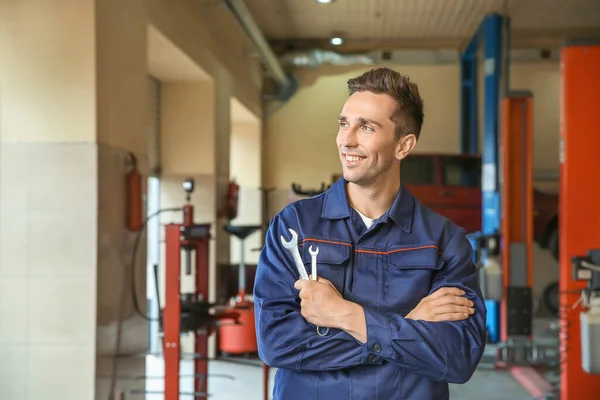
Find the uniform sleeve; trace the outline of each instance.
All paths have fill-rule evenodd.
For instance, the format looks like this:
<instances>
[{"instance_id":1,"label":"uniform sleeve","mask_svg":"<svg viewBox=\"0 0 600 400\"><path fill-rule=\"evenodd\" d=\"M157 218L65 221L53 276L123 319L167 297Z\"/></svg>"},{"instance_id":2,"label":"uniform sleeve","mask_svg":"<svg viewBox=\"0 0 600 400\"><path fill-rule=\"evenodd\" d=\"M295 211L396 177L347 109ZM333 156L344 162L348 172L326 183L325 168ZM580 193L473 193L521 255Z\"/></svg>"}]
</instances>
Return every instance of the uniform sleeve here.
<instances>
[{"instance_id":1,"label":"uniform sleeve","mask_svg":"<svg viewBox=\"0 0 600 400\"><path fill-rule=\"evenodd\" d=\"M465 383L470 379L480 361L484 351L486 339L486 309L477 279L476 269L472 260L472 249L462 229L457 229L447 245L443 254L445 264L433 281L432 293L443 287L456 287L465 291L465 296L474 302L475 313L466 320L453 322L449 321L441 322L418 321L406 319L396 314L381 313L369 308L364 308L367 330L367 347L381 358L401 366L412 372L429 378L433 380L451 383Z\"/></svg>"},{"instance_id":2,"label":"uniform sleeve","mask_svg":"<svg viewBox=\"0 0 600 400\"><path fill-rule=\"evenodd\" d=\"M289 253L281 244L279 235L283 234L286 239L290 238L288 226L280 216L276 216L271 222L259 260L255 279L254 290L255 317L259 356L269 366L285 369L306 370L332 370L346 368L367 363L367 359L370 355L366 348L345 331L332 328L326 336L318 335L316 326L307 322L301 314L299 294L294 285L299 278L297 270Z\"/></svg>"}]
</instances>

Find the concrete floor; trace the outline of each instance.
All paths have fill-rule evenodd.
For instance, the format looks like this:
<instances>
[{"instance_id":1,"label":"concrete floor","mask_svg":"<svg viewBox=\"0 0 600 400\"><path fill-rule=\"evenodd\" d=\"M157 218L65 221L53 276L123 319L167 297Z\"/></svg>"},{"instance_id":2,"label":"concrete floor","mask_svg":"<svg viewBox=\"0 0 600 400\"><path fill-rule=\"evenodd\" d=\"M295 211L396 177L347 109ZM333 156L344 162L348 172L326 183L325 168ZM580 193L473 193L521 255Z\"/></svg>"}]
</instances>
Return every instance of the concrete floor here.
<instances>
[{"instance_id":1,"label":"concrete floor","mask_svg":"<svg viewBox=\"0 0 600 400\"><path fill-rule=\"evenodd\" d=\"M222 361L211 361L209 365L209 388L210 398L216 400L237 400L241 398L248 400L263 400L262 369L261 364L247 365ZM512 377L508 372L500 370L494 370L481 367L467 384L461 385L450 385L450 399L455 400L531 400L532 398ZM148 376L160 376L162 372L162 360L155 357L148 357L147 361L148 369ZM162 391L162 380L158 379L148 380L148 391ZM192 383L190 379L183 378L181 382L182 390L189 391ZM146 400L162 400L164 395L157 393L152 395L147 395ZM190 363L182 362L182 375L189 373ZM128 395L127 400L142 399L143 395ZM271 393L275 371L271 370L271 376L269 393ZM192 396L181 396L180 399L192 399Z\"/></svg>"}]
</instances>

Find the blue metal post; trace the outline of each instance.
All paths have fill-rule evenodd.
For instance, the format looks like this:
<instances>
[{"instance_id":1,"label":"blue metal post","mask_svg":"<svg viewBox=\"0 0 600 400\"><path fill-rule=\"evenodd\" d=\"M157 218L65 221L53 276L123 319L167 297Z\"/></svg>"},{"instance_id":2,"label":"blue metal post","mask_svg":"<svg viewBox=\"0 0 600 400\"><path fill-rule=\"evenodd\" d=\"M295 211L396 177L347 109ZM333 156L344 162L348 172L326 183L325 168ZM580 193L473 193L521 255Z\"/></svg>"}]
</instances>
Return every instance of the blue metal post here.
<instances>
[{"instance_id":1,"label":"blue metal post","mask_svg":"<svg viewBox=\"0 0 600 400\"><path fill-rule=\"evenodd\" d=\"M461 56L461 152L464 154L475 154L479 152L478 133L478 110L477 71L478 63L477 54L477 50L479 43L478 32Z\"/></svg>"},{"instance_id":2,"label":"blue metal post","mask_svg":"<svg viewBox=\"0 0 600 400\"><path fill-rule=\"evenodd\" d=\"M484 133L482 161L482 202L483 209L482 230L484 234L492 234L498 232L500 228L500 204L498 179L499 169L498 149L499 143L499 121L500 91L502 60L502 17L498 15L490 15L485 19L483 27L484 31L484 52L485 56L484 63L485 84L484 93Z\"/></svg>"},{"instance_id":3,"label":"blue metal post","mask_svg":"<svg viewBox=\"0 0 600 400\"><path fill-rule=\"evenodd\" d=\"M482 164L482 234L486 235L498 233L500 229L500 211L499 164L498 152L499 142L500 92L502 65L502 30L503 18L499 15L493 14L486 17L483 23L484 45L484 74L485 78L484 97L484 130ZM491 341L495 342L499 340L500 328L499 303L487 300L488 312L492 318L488 318L488 326Z\"/></svg>"}]
</instances>

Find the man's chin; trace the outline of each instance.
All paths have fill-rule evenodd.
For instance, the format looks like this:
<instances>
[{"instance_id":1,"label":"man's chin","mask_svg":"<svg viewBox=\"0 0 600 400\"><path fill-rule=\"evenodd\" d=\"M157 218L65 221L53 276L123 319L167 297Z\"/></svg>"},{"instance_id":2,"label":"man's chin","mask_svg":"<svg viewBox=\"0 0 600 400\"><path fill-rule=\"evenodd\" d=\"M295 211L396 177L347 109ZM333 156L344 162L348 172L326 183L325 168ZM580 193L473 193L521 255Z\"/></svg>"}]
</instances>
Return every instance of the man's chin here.
<instances>
[{"instance_id":1,"label":"man's chin","mask_svg":"<svg viewBox=\"0 0 600 400\"><path fill-rule=\"evenodd\" d=\"M360 176L358 176L355 174L344 174L343 176L346 181L353 184L358 185L362 184L364 181L364 177Z\"/></svg>"}]
</instances>

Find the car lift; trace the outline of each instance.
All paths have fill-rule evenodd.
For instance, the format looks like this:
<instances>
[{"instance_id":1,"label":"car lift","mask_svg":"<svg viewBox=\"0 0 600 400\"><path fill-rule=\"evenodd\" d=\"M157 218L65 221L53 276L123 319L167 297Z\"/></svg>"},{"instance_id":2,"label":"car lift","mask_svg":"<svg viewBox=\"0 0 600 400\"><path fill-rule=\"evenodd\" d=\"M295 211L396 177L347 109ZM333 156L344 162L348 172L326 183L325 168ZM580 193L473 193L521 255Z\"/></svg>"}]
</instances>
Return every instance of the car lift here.
<instances>
[{"instance_id":1,"label":"car lift","mask_svg":"<svg viewBox=\"0 0 600 400\"><path fill-rule=\"evenodd\" d=\"M499 104L501 93L501 83L507 84L509 78L502 73L508 70L503 61L503 41L503 33L508 30L509 19L497 14L492 14L486 17L461 57L461 149L463 153L475 154L479 152L478 135L477 80L478 61L477 53L480 46L484 46L484 132L482 158L482 231L471 237L473 246L478 248L482 262L486 263L493 254L487 254L495 251L500 228L500 199L498 145L499 115L500 109ZM500 339L500 307L498 299L486 297L487 325L490 342L495 343Z\"/></svg>"},{"instance_id":2,"label":"car lift","mask_svg":"<svg viewBox=\"0 0 600 400\"><path fill-rule=\"evenodd\" d=\"M507 365L514 377L534 396L543 396L552 391L552 387L536 370L527 366L544 362L545 349L532 342L532 302L531 289L533 281L532 232L532 147L533 139L532 112L533 100L530 93L508 92L507 56L503 52L503 42L508 43L508 18L495 14L487 17L461 57L461 91L461 150L465 153L478 153L477 118L477 51L482 39L485 48L484 135L482 162L482 230L470 238L484 266L480 275L488 313L489 342L498 343L497 366ZM566 46L562 55L561 173L560 201L561 235L560 286L561 292L561 398L571 400L595 398L600 387L600 372L600 270L589 271L600 264L600 244L600 184L600 162L595 157L600 146L600 118L595 116L600 102L600 79L597 72L600 67L600 47ZM583 292L585 306L579 319L578 314L569 311ZM577 280L589 280L588 288L584 291L585 285Z\"/></svg>"},{"instance_id":3,"label":"car lift","mask_svg":"<svg viewBox=\"0 0 600 400\"><path fill-rule=\"evenodd\" d=\"M600 195L600 160L598 156L600 145L600 117L597 113L600 108L600 44L567 44L562 50L561 60L560 198L559 209L560 242L559 279L560 290L561 360L562 365L560 395L561 400L590 400L597 397L600 390ZM575 307L581 305L580 312L575 312Z\"/></svg>"}]
</instances>

